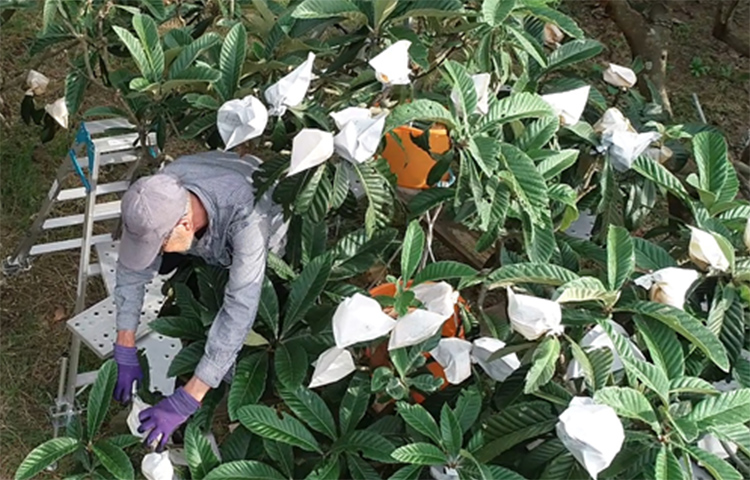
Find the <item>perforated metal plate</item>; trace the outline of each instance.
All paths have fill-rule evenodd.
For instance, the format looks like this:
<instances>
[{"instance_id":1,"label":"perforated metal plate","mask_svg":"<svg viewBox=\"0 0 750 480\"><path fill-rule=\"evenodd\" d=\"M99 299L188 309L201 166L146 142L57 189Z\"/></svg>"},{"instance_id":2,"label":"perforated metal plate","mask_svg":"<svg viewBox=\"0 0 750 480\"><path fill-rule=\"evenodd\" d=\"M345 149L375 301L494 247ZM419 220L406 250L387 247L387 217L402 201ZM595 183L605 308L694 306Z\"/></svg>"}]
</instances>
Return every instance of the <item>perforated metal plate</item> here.
<instances>
[{"instance_id":1,"label":"perforated metal plate","mask_svg":"<svg viewBox=\"0 0 750 480\"><path fill-rule=\"evenodd\" d=\"M101 358L105 358L112 354L113 344L116 334L116 310L114 297L110 296L67 321L70 330L81 338L81 340ZM165 277L157 277L146 286L146 292L140 320L136 333L136 339L140 339L151 331L148 324L156 318L164 300L161 290Z\"/></svg>"},{"instance_id":2,"label":"perforated metal plate","mask_svg":"<svg viewBox=\"0 0 750 480\"><path fill-rule=\"evenodd\" d=\"M112 295L114 291L116 275L116 266L119 241L114 241L112 242L100 243L95 245L98 263L101 267L101 274L107 290L108 294Z\"/></svg>"},{"instance_id":3,"label":"perforated metal plate","mask_svg":"<svg viewBox=\"0 0 750 480\"><path fill-rule=\"evenodd\" d=\"M155 332L151 332L139 341L137 343L138 348L144 348L148 359L150 374L150 391L159 391L165 395L170 395L174 392L175 377L169 378L167 374L170 365L172 361L181 348L181 344L179 340L161 335Z\"/></svg>"},{"instance_id":4,"label":"perforated metal plate","mask_svg":"<svg viewBox=\"0 0 750 480\"><path fill-rule=\"evenodd\" d=\"M591 238L591 234L595 224L597 216L589 212L580 212L579 216L568 228L565 233L574 238L587 240Z\"/></svg>"}]
</instances>

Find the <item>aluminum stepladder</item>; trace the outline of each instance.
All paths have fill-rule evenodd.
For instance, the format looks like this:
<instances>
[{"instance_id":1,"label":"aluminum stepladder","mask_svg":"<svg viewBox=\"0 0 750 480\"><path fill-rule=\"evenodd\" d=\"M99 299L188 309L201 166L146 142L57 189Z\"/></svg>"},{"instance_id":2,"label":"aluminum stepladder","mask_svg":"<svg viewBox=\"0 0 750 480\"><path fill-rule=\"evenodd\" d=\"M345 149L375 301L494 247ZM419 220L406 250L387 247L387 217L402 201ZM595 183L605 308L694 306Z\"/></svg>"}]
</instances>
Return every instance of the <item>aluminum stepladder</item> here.
<instances>
[{"instance_id":1,"label":"aluminum stepladder","mask_svg":"<svg viewBox=\"0 0 750 480\"><path fill-rule=\"evenodd\" d=\"M82 343L91 349L101 360L111 355L115 332L115 308L112 294L114 287L118 244L109 233L94 235L94 223L120 218L120 201L96 202L100 196L123 193L128 187L141 155L137 133L108 134L110 129L133 128L125 119L109 119L82 124L67 158L59 168L53 184L29 232L13 254L3 262L3 271L7 276L31 268L31 259L41 254L77 249L81 252L78 273L76 303L73 317L67 321L67 326L72 335L68 355L62 358L56 401L50 410L55 438L73 416L82 411L76 404L76 396L95 380L97 372L78 373ZM161 288L165 278L158 277L148 285L140 325L136 335L138 348L145 348L151 368L152 388L169 394L175 381L166 377L169 364L180 347L179 341L161 336L148 330L147 324L156 317L162 302ZM100 274L109 294L107 298L86 309L86 289L89 278ZM82 237L35 245L36 241L48 231L82 224ZM100 166L133 163L123 180L104 184L99 183ZM57 202L85 199L85 208L82 214L48 218ZM63 190L61 186L64 179L74 171L83 183L83 187ZM96 249L97 261L91 262L91 247ZM155 137L152 133L148 138L149 145L155 143Z\"/></svg>"}]
</instances>

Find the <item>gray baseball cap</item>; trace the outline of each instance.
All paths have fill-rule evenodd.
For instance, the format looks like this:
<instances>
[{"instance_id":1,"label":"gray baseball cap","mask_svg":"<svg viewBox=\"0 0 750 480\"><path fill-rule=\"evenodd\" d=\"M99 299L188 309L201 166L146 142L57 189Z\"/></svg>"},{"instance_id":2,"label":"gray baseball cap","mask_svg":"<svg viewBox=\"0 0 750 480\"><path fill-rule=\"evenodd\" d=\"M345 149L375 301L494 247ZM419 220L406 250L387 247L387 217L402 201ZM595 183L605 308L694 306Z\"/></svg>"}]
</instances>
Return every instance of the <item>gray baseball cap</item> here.
<instances>
[{"instance_id":1,"label":"gray baseball cap","mask_svg":"<svg viewBox=\"0 0 750 480\"><path fill-rule=\"evenodd\" d=\"M142 178L133 183L123 196L121 204L123 231L119 251L119 259L126 268L137 270L145 269L155 260L168 236L185 214L187 209L188 191L182 186L177 178L167 174L157 174L152 176Z\"/></svg>"}]
</instances>

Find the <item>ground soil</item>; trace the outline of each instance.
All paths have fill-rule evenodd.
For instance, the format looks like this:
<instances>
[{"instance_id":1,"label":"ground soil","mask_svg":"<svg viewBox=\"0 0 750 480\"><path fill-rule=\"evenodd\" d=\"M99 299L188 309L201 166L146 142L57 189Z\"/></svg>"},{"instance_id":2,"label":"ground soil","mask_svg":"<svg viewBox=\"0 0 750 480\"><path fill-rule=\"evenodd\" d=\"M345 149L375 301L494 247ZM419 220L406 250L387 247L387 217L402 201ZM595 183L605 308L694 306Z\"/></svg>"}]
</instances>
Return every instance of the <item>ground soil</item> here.
<instances>
[{"instance_id":1,"label":"ground soil","mask_svg":"<svg viewBox=\"0 0 750 480\"><path fill-rule=\"evenodd\" d=\"M38 259L30 271L11 278L0 278L0 479L10 478L24 456L34 447L50 437L51 429L47 414L56 390L59 359L66 351L69 337L64 321L70 317L74 305L78 259L77 253L51 255ZM670 52L669 89L676 119L679 123L697 121L696 112L690 97L693 92L698 94L709 121L726 132L728 141L735 153L743 145L750 123L750 60L741 57L724 44L712 38L710 33L715 7L715 0L682 0L670 2L673 19ZM0 108L8 123L1 126L0 149L0 191L2 195L0 253L3 258L11 253L29 225L49 186L70 142L70 133L59 135L53 142L43 145L38 142L38 128L23 125L17 113L24 90L17 86L0 92L6 106ZM588 35L601 41L607 48L598 60L604 65L609 61L628 65L631 59L624 39L596 0L567 0L562 7L575 17ZM0 71L6 80L22 76L33 60L27 54L29 39L38 29L40 15L34 12L16 14L0 31ZM37 68L52 79L48 93L43 100L49 103L62 95L64 82L63 57L45 63ZM747 37L750 28L750 1L743 0L734 20L734 33ZM107 98L96 94L85 99L87 105L107 104ZM89 297L90 301L98 300L103 293L101 286L92 286ZM95 368L97 360L90 355L84 357L84 364ZM185 145L175 145L171 153L185 149Z\"/></svg>"}]
</instances>

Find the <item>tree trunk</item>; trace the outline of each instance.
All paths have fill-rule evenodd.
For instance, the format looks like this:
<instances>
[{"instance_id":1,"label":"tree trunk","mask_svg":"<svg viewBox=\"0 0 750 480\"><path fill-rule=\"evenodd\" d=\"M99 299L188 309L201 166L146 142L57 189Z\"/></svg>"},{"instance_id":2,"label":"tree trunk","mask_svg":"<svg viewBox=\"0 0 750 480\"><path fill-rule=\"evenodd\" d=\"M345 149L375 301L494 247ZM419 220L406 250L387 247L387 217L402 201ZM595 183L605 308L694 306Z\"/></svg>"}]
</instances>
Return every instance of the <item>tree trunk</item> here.
<instances>
[{"instance_id":1,"label":"tree trunk","mask_svg":"<svg viewBox=\"0 0 750 480\"><path fill-rule=\"evenodd\" d=\"M743 56L750 57L750 42L744 40L731 33L730 28L730 23L733 16L739 3L739 0L732 0L727 9L724 4L729 3L721 0L716 2L718 3L712 33L714 37L723 42Z\"/></svg>"},{"instance_id":2,"label":"tree trunk","mask_svg":"<svg viewBox=\"0 0 750 480\"><path fill-rule=\"evenodd\" d=\"M667 90L667 68L668 52L667 48L669 33L669 11L664 3L659 0L649 0L642 3L645 8L644 14L639 13L631 7L627 0L602 0L606 8L606 11L626 37L633 58L639 57L643 60L644 68L640 75L639 89L644 96L662 105L668 116L672 117L672 111ZM648 87L648 80L652 83L659 97L654 99Z\"/></svg>"}]
</instances>

